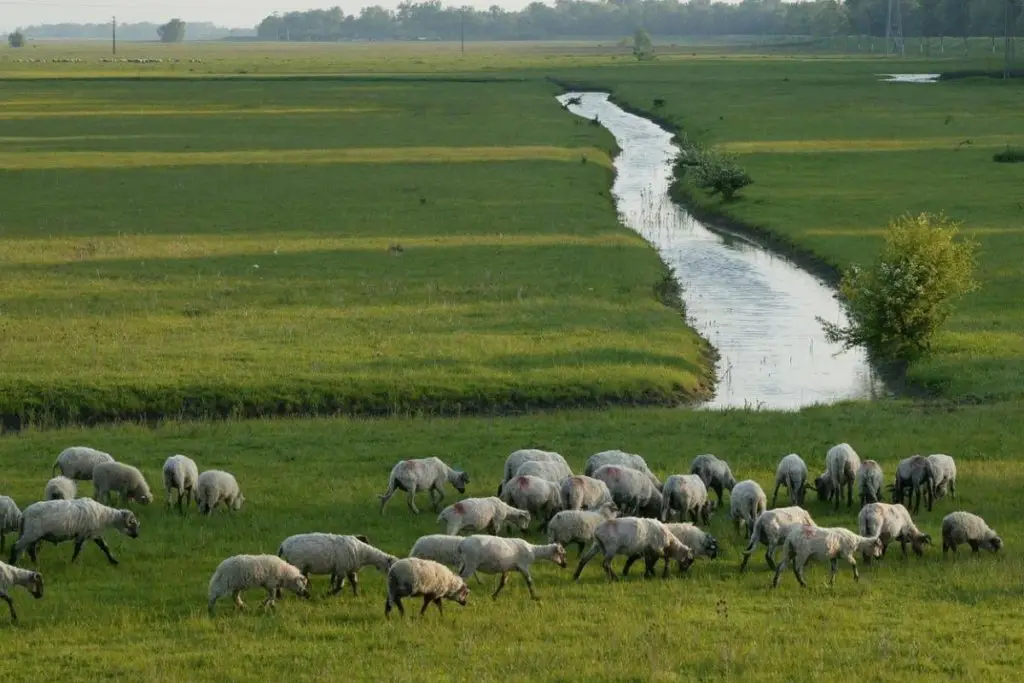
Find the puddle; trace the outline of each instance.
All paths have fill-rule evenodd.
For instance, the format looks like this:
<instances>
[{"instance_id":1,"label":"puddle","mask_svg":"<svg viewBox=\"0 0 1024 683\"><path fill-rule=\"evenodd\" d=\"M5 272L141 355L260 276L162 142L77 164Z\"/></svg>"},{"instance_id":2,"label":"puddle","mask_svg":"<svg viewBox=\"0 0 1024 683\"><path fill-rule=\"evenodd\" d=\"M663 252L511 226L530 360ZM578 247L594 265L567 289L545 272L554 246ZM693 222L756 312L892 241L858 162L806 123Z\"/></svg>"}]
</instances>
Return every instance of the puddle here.
<instances>
[{"instance_id":1,"label":"puddle","mask_svg":"<svg viewBox=\"0 0 1024 683\"><path fill-rule=\"evenodd\" d=\"M936 83L940 77L940 74L876 74L881 82L908 83Z\"/></svg>"}]
</instances>

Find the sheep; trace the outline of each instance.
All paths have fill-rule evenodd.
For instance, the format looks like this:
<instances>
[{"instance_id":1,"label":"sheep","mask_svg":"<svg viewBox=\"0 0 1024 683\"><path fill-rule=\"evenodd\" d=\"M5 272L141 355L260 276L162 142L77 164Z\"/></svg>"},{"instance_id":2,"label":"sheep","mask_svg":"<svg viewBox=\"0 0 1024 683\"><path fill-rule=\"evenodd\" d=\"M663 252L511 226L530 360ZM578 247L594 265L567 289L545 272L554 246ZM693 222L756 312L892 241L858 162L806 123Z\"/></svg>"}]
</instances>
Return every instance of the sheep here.
<instances>
[{"instance_id":1,"label":"sheep","mask_svg":"<svg viewBox=\"0 0 1024 683\"><path fill-rule=\"evenodd\" d=\"M909 494L908 503L912 504L912 513L917 514L920 508L922 491L925 497L928 511L932 511L932 491L933 471L926 458L918 454L902 460L897 467L894 484L887 487L892 493L892 503L902 503L905 495Z\"/></svg>"},{"instance_id":2,"label":"sheep","mask_svg":"<svg viewBox=\"0 0 1024 683\"><path fill-rule=\"evenodd\" d=\"M624 517L608 520L598 525L594 532L594 542L580 560L573 577L574 581L578 580L583 569L590 560L600 552L604 554L603 568L609 580L618 580L610 564L616 555L624 555L628 558L645 557L645 578L654 574L654 563L649 559L660 557L678 560L683 570L688 569L694 558L693 550L684 545L658 520L634 517ZM662 578L668 575L668 563Z\"/></svg>"},{"instance_id":3,"label":"sheep","mask_svg":"<svg viewBox=\"0 0 1024 683\"><path fill-rule=\"evenodd\" d=\"M858 530L861 535L879 537L883 543L881 556L884 556L890 542L896 540L900 542L903 557L907 558L907 543L911 543L914 553L919 557L923 555L922 545L931 543L931 535L921 532L915 525L908 510L901 504L890 504L877 502L869 504L862 508L858 516ZM865 564L870 564L871 560L870 555L864 555Z\"/></svg>"},{"instance_id":4,"label":"sheep","mask_svg":"<svg viewBox=\"0 0 1024 683\"><path fill-rule=\"evenodd\" d=\"M447 507L438 515L437 522L447 524L447 535L456 535L463 530L481 531L486 530L497 536L505 525L514 525L524 532L528 529L531 517L528 511L512 507L502 501L497 497L468 498Z\"/></svg>"},{"instance_id":5,"label":"sheep","mask_svg":"<svg viewBox=\"0 0 1024 683\"><path fill-rule=\"evenodd\" d=\"M567 469L568 465L563 457L559 453L537 449L520 449L510 454L506 460L504 467L502 480L498 487L496 495L500 495L502 489L507 481L515 475L519 467L525 463L530 461L557 462L563 463Z\"/></svg>"},{"instance_id":6,"label":"sheep","mask_svg":"<svg viewBox=\"0 0 1024 683\"><path fill-rule=\"evenodd\" d=\"M77 486L75 480L60 475L49 480L44 488L43 500L54 500L63 499L70 500L75 498L77 494Z\"/></svg>"},{"instance_id":7,"label":"sheep","mask_svg":"<svg viewBox=\"0 0 1024 683\"><path fill-rule=\"evenodd\" d=\"M956 499L956 485L957 471L954 459L950 456L943 454L931 454L926 459L931 469L932 487L932 499L939 499L944 498L948 490Z\"/></svg>"},{"instance_id":8,"label":"sheep","mask_svg":"<svg viewBox=\"0 0 1024 683\"><path fill-rule=\"evenodd\" d=\"M179 513L184 514L184 508L189 506L193 498L197 498L197 490L199 473L197 465L194 460L184 455L177 454L169 457L165 460L162 470L163 479L167 497L167 507L171 507L172 491L177 493L177 506Z\"/></svg>"},{"instance_id":9,"label":"sheep","mask_svg":"<svg viewBox=\"0 0 1024 683\"><path fill-rule=\"evenodd\" d=\"M571 469L564 463L552 461L528 461L519 467L513 476L531 476L543 479L557 485L565 478L573 475Z\"/></svg>"},{"instance_id":10,"label":"sheep","mask_svg":"<svg viewBox=\"0 0 1024 683\"><path fill-rule=\"evenodd\" d=\"M550 521L547 528L549 543L559 543L567 548L571 544L576 544L578 550L577 559L582 555L586 545L593 541L593 532L600 523L618 517L618 511L614 504L610 502L595 510L563 510L556 514Z\"/></svg>"},{"instance_id":11,"label":"sheep","mask_svg":"<svg viewBox=\"0 0 1024 683\"><path fill-rule=\"evenodd\" d=\"M575 475L562 480L561 485L562 507L566 510L597 509L613 501L611 493L604 481L585 475Z\"/></svg>"},{"instance_id":12,"label":"sheep","mask_svg":"<svg viewBox=\"0 0 1024 683\"><path fill-rule=\"evenodd\" d=\"M618 450L601 451L591 456L586 461L583 474L594 477L597 470L606 465L615 465L635 470L645 474L653 486L660 491L662 487L662 483L650 469L642 456Z\"/></svg>"},{"instance_id":13,"label":"sheep","mask_svg":"<svg viewBox=\"0 0 1024 683\"><path fill-rule=\"evenodd\" d=\"M562 500L561 491L559 486L545 479L529 475L516 475L506 483L500 495L500 499L516 508L526 510L540 522L539 530L543 531L552 516L562 509Z\"/></svg>"},{"instance_id":14,"label":"sheep","mask_svg":"<svg viewBox=\"0 0 1024 683\"><path fill-rule=\"evenodd\" d=\"M22 517L22 512L12 498L7 496L0 496L0 552L4 552L6 545L6 534L12 532L18 532L20 528Z\"/></svg>"},{"instance_id":15,"label":"sheep","mask_svg":"<svg viewBox=\"0 0 1024 683\"><path fill-rule=\"evenodd\" d=\"M855 478L855 488L858 493L862 509L866 505L880 502L882 498L881 492L884 484L884 475L881 466L874 460L869 459L862 462Z\"/></svg>"},{"instance_id":16,"label":"sheep","mask_svg":"<svg viewBox=\"0 0 1024 683\"><path fill-rule=\"evenodd\" d=\"M666 523L673 511L678 511L684 520L688 515L693 523L698 523L698 519L705 525L709 524L711 513L714 509L714 502L709 498L707 490L703 481L699 475L692 474L688 475L672 475L665 480L660 520Z\"/></svg>"},{"instance_id":17,"label":"sheep","mask_svg":"<svg viewBox=\"0 0 1024 683\"><path fill-rule=\"evenodd\" d=\"M744 571L751 555L757 547L758 543L763 543L766 547L765 560L770 569L774 570L776 566L774 559L777 548L784 543L788 531L794 525L815 525L810 513L797 505L783 508L775 508L761 513L755 520L748 545L744 550L741 564L739 568L740 572Z\"/></svg>"},{"instance_id":18,"label":"sheep","mask_svg":"<svg viewBox=\"0 0 1024 683\"><path fill-rule=\"evenodd\" d=\"M108 453L84 446L74 446L65 449L59 454L52 468L52 474L56 476L58 469L62 475L75 480L91 480L94 466L105 462L114 462L114 458Z\"/></svg>"},{"instance_id":19,"label":"sheep","mask_svg":"<svg viewBox=\"0 0 1024 683\"><path fill-rule=\"evenodd\" d=\"M6 602L9 608L11 623L17 623L18 619L14 604L8 592L15 586L22 586L27 590L37 599L42 598L44 586L42 575L38 572L19 568L0 561L0 598Z\"/></svg>"},{"instance_id":20,"label":"sheep","mask_svg":"<svg viewBox=\"0 0 1024 683\"><path fill-rule=\"evenodd\" d=\"M427 458L404 460L395 464L390 473L388 488L384 494L378 496L380 503L380 514L383 515L385 506L392 496L399 490L407 492L407 505L414 514L420 514L414 500L416 492L422 490L427 491L433 510L437 512L439 504L444 498L444 485L446 481L452 484L460 494L464 493L469 482L469 475L465 472L453 469L436 456Z\"/></svg>"},{"instance_id":21,"label":"sheep","mask_svg":"<svg viewBox=\"0 0 1024 683\"><path fill-rule=\"evenodd\" d=\"M465 581L442 564L428 559L410 558L399 559L388 572L387 585L387 598L385 606L385 617L389 618L393 606L397 606L401 615L405 614L401 598L423 596L423 604L420 615L424 614L431 603L436 605L439 612L443 614L442 599L452 600L463 606L467 604L470 590Z\"/></svg>"},{"instance_id":22,"label":"sheep","mask_svg":"<svg viewBox=\"0 0 1024 683\"><path fill-rule=\"evenodd\" d=\"M152 501L152 496L149 486L141 472L135 467L118 462L98 463L93 469L93 481L95 489L95 500L109 505L111 499L110 493L116 493L127 501L136 501L145 506Z\"/></svg>"},{"instance_id":23,"label":"sheep","mask_svg":"<svg viewBox=\"0 0 1024 683\"><path fill-rule=\"evenodd\" d=\"M718 544L716 539L710 534L691 523L668 523L664 526L684 545L691 549L695 557L704 556L714 560L718 553ZM622 575L626 576L634 560L639 558L635 557L627 560ZM676 562L680 574L685 571L681 562ZM658 559L652 556L648 561L655 567ZM665 558L665 572L668 571L669 560Z\"/></svg>"},{"instance_id":24,"label":"sheep","mask_svg":"<svg viewBox=\"0 0 1024 683\"><path fill-rule=\"evenodd\" d=\"M386 575L388 571L397 558L369 544L365 536L347 535L315 532L289 536L283 540L277 551L277 556L296 567L308 578L309 574L329 574L331 578L331 588L328 595L337 595L343 588L345 579L350 580L353 596L358 594L358 570L364 566L371 565Z\"/></svg>"},{"instance_id":25,"label":"sheep","mask_svg":"<svg viewBox=\"0 0 1024 683\"><path fill-rule=\"evenodd\" d=\"M809 477L808 469L802 458L797 453L791 453L781 459L777 467L775 479L775 487L771 507L775 508L780 486L786 486L791 506L803 506Z\"/></svg>"},{"instance_id":26,"label":"sheep","mask_svg":"<svg viewBox=\"0 0 1024 683\"><path fill-rule=\"evenodd\" d=\"M109 507L89 498L35 502L23 511L20 536L11 551L10 564L15 565L21 553L26 550L34 564L38 547L43 540L56 544L74 540L74 551L71 562L76 560L85 542L91 539L104 553L111 565L119 564L102 537L104 530L109 526L134 539L139 535L140 524L134 513L128 510Z\"/></svg>"},{"instance_id":27,"label":"sheep","mask_svg":"<svg viewBox=\"0 0 1024 683\"><path fill-rule=\"evenodd\" d=\"M842 557L852 568L855 582L860 580L855 554L859 552L871 557L878 557L882 554L883 541L875 536L865 537L841 527L819 527L812 525L791 526L784 542L782 559L776 568L771 588L778 588L781 573L788 562L793 562L793 571L802 587L808 587L803 575L803 569L810 559L830 561L829 585L832 586L838 569L838 560Z\"/></svg>"},{"instance_id":28,"label":"sheep","mask_svg":"<svg viewBox=\"0 0 1024 683\"><path fill-rule=\"evenodd\" d=\"M745 480L736 484L731 492L730 501L730 516L733 520L737 534L741 533L741 526L749 536L756 517L766 510L767 506L766 494L757 482L750 480Z\"/></svg>"},{"instance_id":29,"label":"sheep","mask_svg":"<svg viewBox=\"0 0 1024 683\"><path fill-rule=\"evenodd\" d=\"M210 515L219 503L224 503L226 509L240 510L245 499L234 476L227 472L220 470L208 470L201 473L198 478L196 488L196 502L200 513Z\"/></svg>"},{"instance_id":30,"label":"sheep","mask_svg":"<svg viewBox=\"0 0 1024 683\"><path fill-rule=\"evenodd\" d=\"M496 599L506 584L511 570L517 571L524 577L532 599L538 599L534 589L530 568L534 562L541 559L549 561L562 568L566 567L565 551L562 545L555 543L544 545L534 545L522 539L497 537L484 535L471 535L463 540L459 547L459 552L462 562L459 572L460 577L464 580L479 570L485 573L501 573L501 578L492 598Z\"/></svg>"},{"instance_id":31,"label":"sheep","mask_svg":"<svg viewBox=\"0 0 1024 683\"><path fill-rule=\"evenodd\" d=\"M1003 546L1002 538L979 516L965 511L959 511L948 514L943 518L941 528L943 543L943 557L948 550L952 550L954 555L958 554L958 545L965 543L969 544L973 553L978 553L980 548L984 548L994 553L998 552Z\"/></svg>"},{"instance_id":32,"label":"sheep","mask_svg":"<svg viewBox=\"0 0 1024 683\"><path fill-rule=\"evenodd\" d=\"M459 570L462 561L459 552L459 546L465 538L461 536L444 534L432 534L419 537L409 552L409 556L436 561L454 570ZM475 572L473 575L478 584L483 583Z\"/></svg>"},{"instance_id":33,"label":"sheep","mask_svg":"<svg viewBox=\"0 0 1024 683\"><path fill-rule=\"evenodd\" d=\"M653 484L648 476L637 470L619 465L604 465L593 472L593 478L605 483L617 508L628 514L653 518L658 516L663 506L663 496Z\"/></svg>"},{"instance_id":34,"label":"sheep","mask_svg":"<svg viewBox=\"0 0 1024 683\"><path fill-rule=\"evenodd\" d=\"M842 487L847 486L848 508L852 507L854 481L860 466L859 456L849 444L841 443L829 449L826 454L826 471L815 480L814 490L818 493L818 500L828 502L834 499L834 510L838 510L842 495Z\"/></svg>"},{"instance_id":35,"label":"sheep","mask_svg":"<svg viewBox=\"0 0 1024 683\"><path fill-rule=\"evenodd\" d=\"M241 594L244 590L262 586L268 593L261 606L273 607L280 588L285 588L304 598L310 598L308 580L297 567L274 555L266 554L256 555L240 554L227 558L220 563L211 577L208 587L208 611L211 619L214 615L216 602L221 598L231 594L237 609L246 609Z\"/></svg>"},{"instance_id":36,"label":"sheep","mask_svg":"<svg viewBox=\"0 0 1024 683\"><path fill-rule=\"evenodd\" d=\"M728 464L710 453L696 456L691 465L690 474L696 474L701 478L707 489L715 491L720 507L723 503L723 489L731 492L737 483Z\"/></svg>"}]
</instances>

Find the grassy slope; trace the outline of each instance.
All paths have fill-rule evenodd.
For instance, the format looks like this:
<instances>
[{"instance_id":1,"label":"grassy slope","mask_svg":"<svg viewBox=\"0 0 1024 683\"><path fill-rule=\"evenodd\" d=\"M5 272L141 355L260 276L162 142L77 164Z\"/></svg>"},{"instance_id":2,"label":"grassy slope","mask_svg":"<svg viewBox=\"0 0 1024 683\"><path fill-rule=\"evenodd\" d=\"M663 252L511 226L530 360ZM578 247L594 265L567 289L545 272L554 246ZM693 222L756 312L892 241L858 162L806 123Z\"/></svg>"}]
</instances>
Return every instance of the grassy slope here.
<instances>
[{"instance_id":1,"label":"grassy slope","mask_svg":"<svg viewBox=\"0 0 1024 683\"><path fill-rule=\"evenodd\" d=\"M942 211L965 222L965 230L981 243L980 279L984 288L966 300L938 340L936 356L911 368L910 379L949 396L995 398L1024 394L1024 308L1016 304L1024 276L1020 253L1024 250L1023 211L1019 189L1024 181L1024 166L992 163L991 154L1007 144L1024 142L1017 114L1024 102L1022 84L976 79L929 85L910 85L876 82L877 72L934 72L953 67L946 63L810 60L754 60L744 61L693 61L684 66L651 64L638 67L574 73L574 79L612 88L618 98L637 108L651 110L653 97L667 101L657 113L695 138L736 152L755 180L740 202L723 208L718 201L697 196L700 205L769 230L841 267L872 259L887 221L903 211Z\"/></svg>"}]
</instances>

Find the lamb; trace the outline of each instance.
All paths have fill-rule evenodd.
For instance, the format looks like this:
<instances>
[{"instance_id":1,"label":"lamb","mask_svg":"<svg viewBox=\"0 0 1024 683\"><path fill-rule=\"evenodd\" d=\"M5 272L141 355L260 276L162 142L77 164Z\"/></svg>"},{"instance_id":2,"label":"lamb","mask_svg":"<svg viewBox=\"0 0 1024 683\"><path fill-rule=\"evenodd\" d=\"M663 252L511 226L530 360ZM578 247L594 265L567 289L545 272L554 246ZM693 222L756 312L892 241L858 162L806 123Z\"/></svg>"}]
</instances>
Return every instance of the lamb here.
<instances>
[{"instance_id":1,"label":"lamb","mask_svg":"<svg viewBox=\"0 0 1024 683\"><path fill-rule=\"evenodd\" d=\"M542 532L552 516L562 509L562 499L560 487L556 484L544 479L530 475L516 475L506 483L500 495L500 499L516 508L526 510L541 522L539 528Z\"/></svg>"},{"instance_id":2,"label":"lamb","mask_svg":"<svg viewBox=\"0 0 1024 683\"><path fill-rule=\"evenodd\" d=\"M210 617L214 617L216 601L231 594L237 609L246 609L241 594L244 590L262 586L268 593L261 606L273 608L279 588L285 588L304 598L310 598L308 580L297 567L274 555L265 554L257 555L240 554L227 558L220 563L211 578L208 587L208 609Z\"/></svg>"},{"instance_id":3,"label":"lamb","mask_svg":"<svg viewBox=\"0 0 1024 683\"><path fill-rule=\"evenodd\" d=\"M559 453L537 449L520 449L510 454L506 460L504 467L502 480L498 487L496 495L500 495L502 489L507 481L513 477L517 472L518 468L525 463L530 461L553 462L561 462L568 470L568 465L563 457Z\"/></svg>"},{"instance_id":4,"label":"lamb","mask_svg":"<svg viewBox=\"0 0 1024 683\"><path fill-rule=\"evenodd\" d=\"M881 493L884 482L884 475L881 467L876 461L868 459L862 462L855 478L855 485L860 501L861 507L882 501Z\"/></svg>"},{"instance_id":5,"label":"lamb","mask_svg":"<svg viewBox=\"0 0 1024 683\"><path fill-rule=\"evenodd\" d=\"M72 500L41 501L28 506L23 512L20 536L11 551L10 564L15 565L21 553L26 549L32 562L36 563L36 554L40 543L45 540L55 544L74 540L74 551L71 562L76 560L85 542L91 539L104 553L112 566L118 564L101 535L108 526L132 538L138 537L140 525L135 515L129 510L111 508L90 498L79 498Z\"/></svg>"},{"instance_id":6,"label":"lamb","mask_svg":"<svg viewBox=\"0 0 1024 683\"><path fill-rule=\"evenodd\" d=\"M739 570L743 573L751 555L757 547L758 543L763 543L766 547L765 559L770 569L774 570L776 566L774 559L776 549L783 544L790 528L795 525L816 526L809 512L798 506L791 506L768 510L759 515L755 521L747 547L743 550L743 557Z\"/></svg>"},{"instance_id":7,"label":"lamb","mask_svg":"<svg viewBox=\"0 0 1024 683\"><path fill-rule=\"evenodd\" d=\"M950 456L943 454L931 454L926 459L931 469L932 487L932 499L939 499L944 498L948 490L956 499L956 485L957 471L954 459Z\"/></svg>"},{"instance_id":8,"label":"lamb","mask_svg":"<svg viewBox=\"0 0 1024 683\"><path fill-rule=\"evenodd\" d=\"M683 570L688 569L694 559L693 551L682 543L658 520L634 517L623 517L602 522L594 531L594 542L585 554L581 557L573 578L577 581L585 565L600 552L604 554L603 567L608 578L613 581L618 579L611 567L611 563L616 555L624 555L628 558L644 557L646 565L645 577L653 576L654 564L650 559L661 557L675 560L680 563ZM668 567L667 562L663 577L667 577Z\"/></svg>"},{"instance_id":9,"label":"lamb","mask_svg":"<svg viewBox=\"0 0 1024 683\"><path fill-rule=\"evenodd\" d=\"M752 480L745 480L736 484L731 492L730 501L730 516L734 522L737 533L741 533L741 526L745 531L749 536L756 518L767 509L767 501L765 493L758 483Z\"/></svg>"},{"instance_id":10,"label":"lamb","mask_svg":"<svg viewBox=\"0 0 1024 683\"><path fill-rule=\"evenodd\" d=\"M834 510L838 510L842 495L843 486L847 487L848 508L852 507L853 487L857 472L860 468L860 458L848 443L841 443L829 449L826 455L826 471L816 479L813 488L817 491L819 500L827 502L834 499Z\"/></svg>"},{"instance_id":11,"label":"lamb","mask_svg":"<svg viewBox=\"0 0 1024 683\"><path fill-rule=\"evenodd\" d=\"M42 598L44 585L42 575L36 571L26 570L0 562L0 596L8 605L12 624L17 623L18 618L13 601L9 594L10 590L15 586L21 586L25 588L37 599Z\"/></svg>"},{"instance_id":12,"label":"lamb","mask_svg":"<svg viewBox=\"0 0 1024 683\"><path fill-rule=\"evenodd\" d=\"M438 515L437 522L447 524L447 535L456 535L463 530L482 531L486 530L497 536L505 525L514 525L524 532L528 529L531 517L528 511L512 507L502 501L497 497L468 498L447 507Z\"/></svg>"},{"instance_id":13,"label":"lamb","mask_svg":"<svg viewBox=\"0 0 1024 683\"><path fill-rule=\"evenodd\" d=\"M949 550L953 551L954 555L958 554L958 545L965 543L969 544L973 553L978 553L980 548L984 548L994 553L999 551L1003 545L1002 539L987 524L980 516L964 511L958 511L948 514L943 518L941 528L943 543L943 556Z\"/></svg>"},{"instance_id":14,"label":"lamb","mask_svg":"<svg viewBox=\"0 0 1024 683\"><path fill-rule=\"evenodd\" d=\"M593 478L604 482L608 489L617 508L628 514L653 518L658 516L664 504L662 494L653 484L649 476L637 470L619 465L604 465L593 472Z\"/></svg>"},{"instance_id":15,"label":"lamb","mask_svg":"<svg viewBox=\"0 0 1024 683\"><path fill-rule=\"evenodd\" d=\"M457 535L437 534L431 534L420 537L414 544L409 553L410 557L433 560L447 566L452 569L457 570L461 567L462 560L459 554L459 546L465 538ZM482 583L478 575L473 574L478 584Z\"/></svg>"},{"instance_id":16,"label":"lamb","mask_svg":"<svg viewBox=\"0 0 1024 683\"><path fill-rule=\"evenodd\" d=\"M378 496L380 500L380 514L383 515L385 505L399 489L407 492L407 505L414 514L419 514L419 510L416 506L414 500L416 492L423 490L427 491L433 510L437 512L439 504L444 498L443 486L446 481L452 484L460 494L464 493L469 482L468 474L450 467L436 456L423 459L402 460L395 465L390 472L388 488L384 494Z\"/></svg>"},{"instance_id":17,"label":"lamb","mask_svg":"<svg viewBox=\"0 0 1024 683\"><path fill-rule=\"evenodd\" d=\"M692 550L695 557L705 556L711 559L717 558L718 550L717 540L709 533L705 532L698 527L691 523L668 523L664 526L684 545ZM630 566L636 558L628 559L623 569L623 576L627 575ZM685 571L682 563L676 562L680 574ZM653 557L647 561L652 561L655 567L658 559ZM665 558L665 573L668 569L669 561Z\"/></svg>"},{"instance_id":18,"label":"lamb","mask_svg":"<svg viewBox=\"0 0 1024 683\"><path fill-rule=\"evenodd\" d=\"M520 466L517 470L514 476L532 476L549 481L553 484L559 485L562 480L573 474L570 468L564 463L552 461L529 461Z\"/></svg>"},{"instance_id":19,"label":"lamb","mask_svg":"<svg viewBox=\"0 0 1024 683\"><path fill-rule=\"evenodd\" d=\"M459 553L463 563L458 573L464 580L477 571L501 574L499 584L492 596L495 600L506 584L511 570L518 571L525 579L531 596L534 600L538 599L534 589L530 568L534 562L541 559L549 561L563 568L567 567L564 547L557 543L542 545L534 545L522 539L497 537L484 535L473 535L464 539L459 547Z\"/></svg>"},{"instance_id":20,"label":"lamb","mask_svg":"<svg viewBox=\"0 0 1024 683\"><path fill-rule=\"evenodd\" d=\"M75 498L77 494L77 486L74 480L60 475L49 480L44 489L43 500L54 500L63 499L70 500Z\"/></svg>"},{"instance_id":21,"label":"lamb","mask_svg":"<svg viewBox=\"0 0 1024 683\"><path fill-rule=\"evenodd\" d=\"M197 497L197 490L199 473L197 465L194 460L184 455L178 454L169 457L165 460L162 471L167 498L167 507L171 506L172 491L177 493L177 506L179 513L184 514L184 507L188 507L192 499Z\"/></svg>"},{"instance_id":22,"label":"lamb","mask_svg":"<svg viewBox=\"0 0 1024 683\"><path fill-rule=\"evenodd\" d=\"M22 512L12 498L7 496L0 496L0 552L4 552L6 545L6 534L12 532L18 532L21 526Z\"/></svg>"},{"instance_id":23,"label":"lamb","mask_svg":"<svg viewBox=\"0 0 1024 683\"><path fill-rule=\"evenodd\" d=\"M778 491L781 486L786 486L789 496L791 506L803 506L809 477L808 469L802 458L794 452L781 459L777 467L775 481L775 486L772 503L772 509L776 506Z\"/></svg>"},{"instance_id":24,"label":"lamb","mask_svg":"<svg viewBox=\"0 0 1024 683\"><path fill-rule=\"evenodd\" d=\"M672 475L665 481L662 507L660 518L662 522L666 522L673 511L678 511L684 520L688 515L693 523L698 523L698 519L705 525L709 524L711 513L714 509L714 502L708 497L708 492L703 481L699 475Z\"/></svg>"},{"instance_id":25,"label":"lamb","mask_svg":"<svg viewBox=\"0 0 1024 683\"><path fill-rule=\"evenodd\" d=\"M577 559L582 555L586 544L593 541L593 533L597 526L603 522L616 517L618 512L613 503L609 503L594 511L566 510L557 513L549 522L547 527L549 543L558 543L566 547L574 543L578 548Z\"/></svg>"},{"instance_id":26,"label":"lamb","mask_svg":"<svg viewBox=\"0 0 1024 683\"><path fill-rule=\"evenodd\" d=\"M890 542L896 540L900 542L903 558L907 558L907 543L911 543L914 553L919 557L923 555L922 545L931 543L931 536L922 532L915 525L908 510L901 504L890 504L877 502L869 504L862 508L858 516L858 530L861 535L879 537L883 543L881 556L884 556ZM864 555L865 564L870 564L871 560L870 555Z\"/></svg>"},{"instance_id":27,"label":"lamb","mask_svg":"<svg viewBox=\"0 0 1024 683\"><path fill-rule=\"evenodd\" d=\"M245 499L234 476L227 472L219 470L207 470L200 474L197 481L196 492L196 502L200 513L210 515L219 503L224 503L226 509L240 510Z\"/></svg>"},{"instance_id":28,"label":"lamb","mask_svg":"<svg viewBox=\"0 0 1024 683\"><path fill-rule=\"evenodd\" d=\"M618 450L601 451L591 456L585 464L584 473L585 475L594 477L597 470L606 465L615 465L635 470L645 474L653 486L660 491L662 487L662 483L650 469L642 456Z\"/></svg>"},{"instance_id":29,"label":"lamb","mask_svg":"<svg viewBox=\"0 0 1024 683\"><path fill-rule=\"evenodd\" d=\"M59 470L62 475L72 479L81 480L91 480L93 475L93 468L98 464L108 462L114 462L114 458L108 453L84 446L74 446L65 449L59 454L52 468L53 476Z\"/></svg>"},{"instance_id":30,"label":"lamb","mask_svg":"<svg viewBox=\"0 0 1024 683\"><path fill-rule=\"evenodd\" d=\"M613 502L611 493L604 481L585 475L575 475L562 480L561 485L562 507L566 510L596 509Z\"/></svg>"},{"instance_id":31,"label":"lamb","mask_svg":"<svg viewBox=\"0 0 1024 683\"><path fill-rule=\"evenodd\" d=\"M93 481L95 488L95 500L104 503L110 503L110 493L116 493L127 501L137 501L145 506L153 500L149 486L141 472L135 467L118 462L98 463L93 470Z\"/></svg>"},{"instance_id":32,"label":"lamb","mask_svg":"<svg viewBox=\"0 0 1024 683\"><path fill-rule=\"evenodd\" d=\"M855 554L859 552L869 557L878 557L882 554L883 543L881 539L875 536L868 537L859 535L847 529L839 527L824 528L811 525L792 526L788 532L784 543L782 560L776 568L771 588L778 588L781 573L788 562L792 562L794 573L802 587L808 587L803 575L803 569L809 560L830 561L829 586L833 585L838 568L838 560L842 557L852 568L855 582L860 580Z\"/></svg>"},{"instance_id":33,"label":"lamb","mask_svg":"<svg viewBox=\"0 0 1024 683\"><path fill-rule=\"evenodd\" d=\"M701 478L707 489L715 491L718 499L718 505L721 506L723 502L723 489L731 492L737 483L728 464L710 453L696 456L691 465L691 474L696 474Z\"/></svg>"},{"instance_id":34,"label":"lamb","mask_svg":"<svg viewBox=\"0 0 1024 683\"><path fill-rule=\"evenodd\" d=\"M889 488L893 496L892 503L902 503L904 496L909 492L908 503L912 503L912 511L915 515L919 512L922 491L925 497L928 511L932 510L933 471L926 458L920 455L914 455L901 461L896 469L895 482Z\"/></svg>"},{"instance_id":35,"label":"lamb","mask_svg":"<svg viewBox=\"0 0 1024 683\"><path fill-rule=\"evenodd\" d=\"M470 591L465 581L442 564L431 560L411 557L398 560L388 572L387 585L387 598L385 606L385 615L388 619L393 606L397 606L401 615L405 614L402 602L403 597L423 597L423 605L420 613L421 617L432 602L439 610L443 614L442 599L452 600L463 606L467 604Z\"/></svg>"},{"instance_id":36,"label":"lamb","mask_svg":"<svg viewBox=\"0 0 1024 683\"><path fill-rule=\"evenodd\" d=\"M329 595L337 595L343 588L345 579L350 580L353 596L358 594L358 570L369 564L386 575L397 558L368 544L366 536L344 535L314 532L289 536L279 546L277 556L299 569L302 574L308 578L309 574L329 574L331 578L331 587Z\"/></svg>"}]
</instances>

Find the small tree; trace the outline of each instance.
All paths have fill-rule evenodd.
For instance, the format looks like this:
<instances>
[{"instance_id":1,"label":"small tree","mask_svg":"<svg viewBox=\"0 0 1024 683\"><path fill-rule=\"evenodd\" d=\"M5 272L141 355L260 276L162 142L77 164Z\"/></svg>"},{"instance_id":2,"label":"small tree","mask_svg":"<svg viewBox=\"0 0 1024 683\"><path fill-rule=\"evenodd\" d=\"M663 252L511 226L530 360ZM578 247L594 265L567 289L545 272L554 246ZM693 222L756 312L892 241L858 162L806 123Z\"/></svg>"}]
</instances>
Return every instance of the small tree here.
<instances>
[{"instance_id":1,"label":"small tree","mask_svg":"<svg viewBox=\"0 0 1024 683\"><path fill-rule=\"evenodd\" d=\"M979 287L972 275L976 264L976 243L956 240L959 224L943 216L923 213L917 216L903 215L889 224L884 248L870 269L853 266L844 273L840 287L841 300L851 322L845 327L817 318L830 342L842 344L845 349L863 344L877 360L909 362L927 353L935 333L950 317L957 299Z\"/></svg>"},{"instance_id":2,"label":"small tree","mask_svg":"<svg viewBox=\"0 0 1024 683\"><path fill-rule=\"evenodd\" d=\"M157 32L161 42L170 43L182 42L185 37L186 23L176 18L171 20L167 23L158 27Z\"/></svg>"},{"instance_id":3,"label":"small tree","mask_svg":"<svg viewBox=\"0 0 1024 683\"><path fill-rule=\"evenodd\" d=\"M16 30L8 35L8 41L11 48L20 48L24 47L26 40L24 34L20 30Z\"/></svg>"},{"instance_id":4,"label":"small tree","mask_svg":"<svg viewBox=\"0 0 1024 683\"><path fill-rule=\"evenodd\" d=\"M721 194L725 201L732 201L739 190L749 185L753 182L749 175L734 159L723 156L713 151L696 148L693 157L685 163L693 168L693 177L696 185L710 195Z\"/></svg>"},{"instance_id":5,"label":"small tree","mask_svg":"<svg viewBox=\"0 0 1024 683\"><path fill-rule=\"evenodd\" d=\"M655 58L653 42L648 33L642 28L638 28L634 34L633 41L633 53L636 59L643 61L651 60Z\"/></svg>"}]
</instances>

